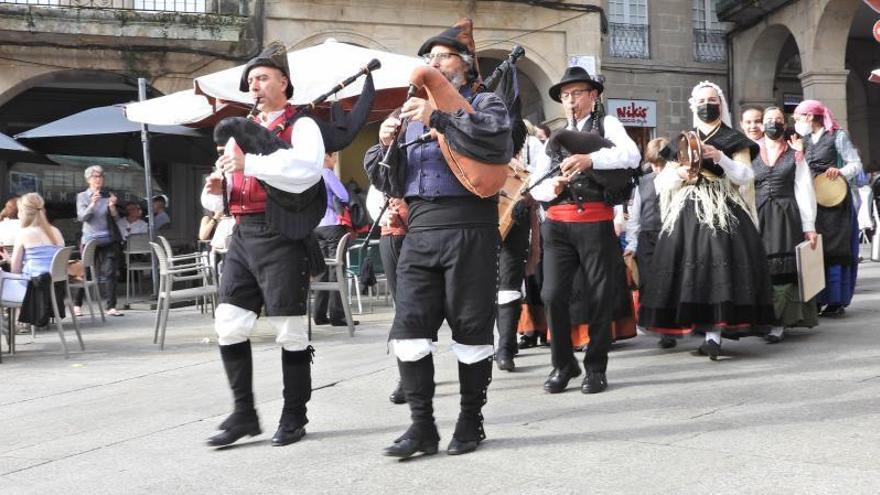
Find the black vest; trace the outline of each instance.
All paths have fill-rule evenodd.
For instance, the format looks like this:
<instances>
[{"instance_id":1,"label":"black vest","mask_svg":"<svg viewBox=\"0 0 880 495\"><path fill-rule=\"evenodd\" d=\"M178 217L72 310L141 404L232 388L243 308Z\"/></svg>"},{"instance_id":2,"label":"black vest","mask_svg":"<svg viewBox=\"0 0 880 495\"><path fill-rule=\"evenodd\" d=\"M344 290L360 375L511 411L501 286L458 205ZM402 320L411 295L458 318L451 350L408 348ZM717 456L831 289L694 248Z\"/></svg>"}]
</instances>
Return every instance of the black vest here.
<instances>
[{"instance_id":1,"label":"black vest","mask_svg":"<svg viewBox=\"0 0 880 495\"><path fill-rule=\"evenodd\" d=\"M711 133L708 138L701 131L697 130L699 138L705 143L715 147L721 151L728 157L732 159L734 154L744 149L748 148L750 152L750 160L754 160L760 150L759 145L738 131L734 130L722 123L717 130ZM714 163L713 159L704 159L702 162L702 168L720 177L724 175L724 169L719 165Z\"/></svg>"},{"instance_id":2,"label":"black vest","mask_svg":"<svg viewBox=\"0 0 880 495\"><path fill-rule=\"evenodd\" d=\"M641 177L638 186L638 192L640 199L640 230L645 232L650 231L660 231L662 227L662 222L659 205L659 201L654 184L654 180L657 174L654 171Z\"/></svg>"},{"instance_id":3,"label":"black vest","mask_svg":"<svg viewBox=\"0 0 880 495\"><path fill-rule=\"evenodd\" d=\"M770 198L792 198L796 195L794 185L796 170L795 150L789 148L783 153L772 167L765 163L761 156L756 157L752 163L755 176L756 206L760 209Z\"/></svg>"},{"instance_id":4,"label":"black vest","mask_svg":"<svg viewBox=\"0 0 880 495\"><path fill-rule=\"evenodd\" d=\"M545 207L560 204L582 204L586 202L605 202L605 190L595 181L590 179L587 174L581 174L570 182L569 186L564 188L560 194L550 202L545 204ZM594 123L595 112L591 114L577 130L581 132L592 132L604 137L604 127L600 118L598 124ZM558 161L554 160L553 166L562 161L566 156L559 156Z\"/></svg>"},{"instance_id":5,"label":"black vest","mask_svg":"<svg viewBox=\"0 0 880 495\"><path fill-rule=\"evenodd\" d=\"M838 155L835 142L837 131L831 132L824 132L815 144L809 136L804 138L805 150L805 159L814 177L831 167L838 167Z\"/></svg>"}]
</instances>

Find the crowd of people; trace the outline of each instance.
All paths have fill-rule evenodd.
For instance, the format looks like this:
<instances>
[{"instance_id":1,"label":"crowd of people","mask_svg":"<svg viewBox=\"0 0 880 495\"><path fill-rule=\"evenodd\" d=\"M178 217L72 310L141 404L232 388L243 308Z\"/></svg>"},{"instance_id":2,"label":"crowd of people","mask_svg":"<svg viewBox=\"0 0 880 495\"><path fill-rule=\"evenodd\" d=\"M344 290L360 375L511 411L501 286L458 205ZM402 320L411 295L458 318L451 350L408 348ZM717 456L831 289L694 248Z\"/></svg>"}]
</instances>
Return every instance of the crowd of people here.
<instances>
[{"instance_id":1,"label":"crowd of people","mask_svg":"<svg viewBox=\"0 0 880 495\"><path fill-rule=\"evenodd\" d=\"M137 201L127 201L123 209L115 193L104 187L104 169L95 164L85 169L84 176L88 188L76 196L76 219L82 224L79 251L89 242L96 242L95 272L106 313L112 316L123 316L117 307L117 281L124 268L121 258L123 245L131 234L148 234L149 226L144 217L142 204ZM65 243L61 232L51 224L47 215L45 202L41 195L35 192L8 199L0 215L0 255L5 269L0 274L10 279L3 284L2 300L18 303L25 301L28 290L41 290L39 284L28 284L30 279L49 273L53 256ZM153 198L153 222L155 231L159 231L171 223L165 207L167 199L161 195ZM18 322L44 326L49 314L33 315L23 310ZM74 314L82 317L83 289L74 293ZM69 271L72 277L84 277L80 265L73 265ZM29 331L24 325L19 331Z\"/></svg>"},{"instance_id":2,"label":"crowd of people","mask_svg":"<svg viewBox=\"0 0 880 495\"><path fill-rule=\"evenodd\" d=\"M389 400L409 406L411 423L383 452L397 458L438 453L440 434L434 418L435 356L443 322L448 323L459 374L460 408L446 453L454 456L475 451L486 437L483 415L494 368L512 373L518 351L550 342L551 356L544 391L563 393L571 380L585 373L580 390L589 395L608 389L609 352L612 342L642 333L657 335L662 349L676 347L684 336L699 335L701 343L694 353L718 360L724 340L757 337L780 343L789 327L817 325L819 316L840 317L851 302L859 259L855 208L849 186L863 175L858 153L827 107L815 100L803 101L789 117L781 108L744 108L737 130L722 88L708 80L694 86L689 100L694 123L682 139L654 138L642 153L618 119L602 112L603 82L580 67L570 67L548 93L566 117L566 126L555 130L525 123L526 136L519 138L516 106L504 91L486 91L476 62L471 22L466 19L422 43L418 52L428 67L419 69L431 98L411 97L379 126L378 143L365 152L364 167L371 184L366 206L381 228L379 250L396 308L388 339L398 364L399 380ZM207 443L220 447L261 432L252 387L253 366L249 336L261 312L276 330L281 352L284 404L272 445L294 444L305 436L314 350L303 322L311 275L322 276L320 257L332 257L340 240L352 227L340 206L355 200L335 176L332 132L288 103L293 91L284 47L274 43L244 67L239 88L256 99L254 122L291 146L263 153L227 145L203 191L201 204L213 213L225 210L237 224L229 241L215 322L223 364L233 397L233 411ZM823 249L825 290L802 298L796 249ZM320 297L311 316L317 324L344 324L337 299ZM835 203L813 188L822 180L846 191ZM498 187L505 179L523 186L503 193L509 207L499 208ZM439 111L438 96L453 100L459 111ZM584 351L583 366L575 351Z\"/></svg>"}]
</instances>

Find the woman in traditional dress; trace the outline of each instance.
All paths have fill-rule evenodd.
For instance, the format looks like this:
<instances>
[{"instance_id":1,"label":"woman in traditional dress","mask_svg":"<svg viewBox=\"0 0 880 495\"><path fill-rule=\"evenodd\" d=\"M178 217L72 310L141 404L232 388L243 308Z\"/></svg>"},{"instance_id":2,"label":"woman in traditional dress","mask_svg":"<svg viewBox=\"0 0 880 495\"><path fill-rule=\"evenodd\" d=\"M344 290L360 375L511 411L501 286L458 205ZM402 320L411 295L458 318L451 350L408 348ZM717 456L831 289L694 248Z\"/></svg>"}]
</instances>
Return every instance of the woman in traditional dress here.
<instances>
[{"instance_id":1,"label":"woman in traditional dress","mask_svg":"<svg viewBox=\"0 0 880 495\"><path fill-rule=\"evenodd\" d=\"M825 289L816 297L823 309L819 316L840 316L851 301L856 281L858 262L858 223L852 196L847 193L839 204L832 206L817 206L816 229L822 236L825 267ZM847 133L840 129L831 112L824 104L815 100L805 100L795 108L794 115L797 134L807 139L793 141L792 145L803 149L804 155L813 177L823 174L830 180L851 180L862 170L861 160Z\"/></svg>"},{"instance_id":2,"label":"woman in traditional dress","mask_svg":"<svg viewBox=\"0 0 880 495\"><path fill-rule=\"evenodd\" d=\"M815 230L816 204L811 175L802 153L790 146L785 139L785 116L778 107L770 107L764 111L763 118L764 136L759 155L751 162L754 171L759 231L764 243L773 290L774 311L777 321L766 338L769 343L779 343L784 337L784 329L793 326L814 327L817 323L816 303L813 299L806 302L800 301L795 254L795 247L805 239L810 241L815 249L817 236Z\"/></svg>"},{"instance_id":3,"label":"woman in traditional dress","mask_svg":"<svg viewBox=\"0 0 880 495\"><path fill-rule=\"evenodd\" d=\"M689 101L694 116L694 126L702 143L702 168L695 178L690 177L688 168L670 164L660 173L655 182L661 202L663 225L656 246L649 276L651 281L642 295L639 321L647 329L666 336L681 337L695 332L706 335L699 352L715 361L720 353L722 337L734 339L751 335L764 335L774 319L770 279L762 241L756 227L753 202L745 198L753 198L753 172L750 165L758 150L758 145L731 127L729 111L721 89L711 82L701 82L693 90Z\"/></svg>"}]
</instances>

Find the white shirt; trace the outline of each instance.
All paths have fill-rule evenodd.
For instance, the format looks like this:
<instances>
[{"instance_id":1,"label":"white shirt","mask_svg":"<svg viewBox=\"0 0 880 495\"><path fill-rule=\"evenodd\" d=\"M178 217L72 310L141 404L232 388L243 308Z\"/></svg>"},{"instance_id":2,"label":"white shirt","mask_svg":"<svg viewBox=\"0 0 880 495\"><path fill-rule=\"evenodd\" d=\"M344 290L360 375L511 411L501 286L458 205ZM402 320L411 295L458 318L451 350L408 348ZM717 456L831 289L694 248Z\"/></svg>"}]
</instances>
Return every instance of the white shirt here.
<instances>
[{"instance_id":1,"label":"white shirt","mask_svg":"<svg viewBox=\"0 0 880 495\"><path fill-rule=\"evenodd\" d=\"M16 237L21 228L21 224L19 219L15 219L7 218L0 222L0 245L7 246L13 246L15 243Z\"/></svg>"},{"instance_id":2,"label":"white shirt","mask_svg":"<svg viewBox=\"0 0 880 495\"><path fill-rule=\"evenodd\" d=\"M604 137L612 142L614 146L610 148L604 148L589 154L592 161L592 168L596 170L604 170L638 168L641 157L637 146L627 133L620 121L612 116L607 116L603 119ZM538 201L549 202L556 198L556 193L549 177L531 190L532 197ZM548 173L552 168L552 163L550 157L543 153L539 158L535 172L530 176L530 183L533 183ZM589 115L577 122L578 129L582 128Z\"/></svg>"},{"instance_id":3,"label":"white shirt","mask_svg":"<svg viewBox=\"0 0 880 495\"><path fill-rule=\"evenodd\" d=\"M316 184L322 177L323 163L325 151L323 139L319 128L313 119L304 116L296 121L292 130L291 148L278 150L268 155L245 154L244 174L264 181L277 188L290 193L301 193ZM209 211L218 212L223 210L223 201L220 195L208 194L207 190L203 189L201 197L202 206ZM261 122L265 126L282 113L279 112L270 113L267 121Z\"/></svg>"},{"instance_id":4,"label":"white shirt","mask_svg":"<svg viewBox=\"0 0 880 495\"><path fill-rule=\"evenodd\" d=\"M123 241L126 240L129 235L134 234L147 234L149 231L149 225L142 219L138 219L130 223L127 217L122 217L117 220L117 224Z\"/></svg>"}]
</instances>

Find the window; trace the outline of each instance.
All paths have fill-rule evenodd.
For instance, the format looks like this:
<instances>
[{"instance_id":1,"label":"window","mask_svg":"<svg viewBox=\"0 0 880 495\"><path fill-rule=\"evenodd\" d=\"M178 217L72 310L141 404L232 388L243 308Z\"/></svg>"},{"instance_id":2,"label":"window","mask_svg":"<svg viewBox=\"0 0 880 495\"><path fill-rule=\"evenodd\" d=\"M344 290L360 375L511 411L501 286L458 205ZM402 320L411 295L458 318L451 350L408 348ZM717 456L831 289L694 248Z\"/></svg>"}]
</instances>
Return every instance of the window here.
<instances>
[{"instance_id":1,"label":"window","mask_svg":"<svg viewBox=\"0 0 880 495\"><path fill-rule=\"evenodd\" d=\"M694 53L695 61L706 63L724 63L727 58L727 45L726 34L716 15L716 0L693 0L693 13Z\"/></svg>"},{"instance_id":2,"label":"window","mask_svg":"<svg viewBox=\"0 0 880 495\"><path fill-rule=\"evenodd\" d=\"M630 58L650 58L649 39L649 30L647 0L609 0L609 32L610 36L609 49L609 55L613 57Z\"/></svg>"}]
</instances>

